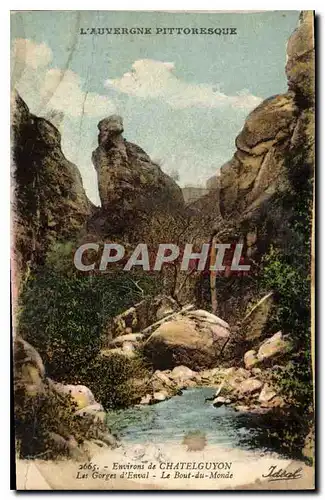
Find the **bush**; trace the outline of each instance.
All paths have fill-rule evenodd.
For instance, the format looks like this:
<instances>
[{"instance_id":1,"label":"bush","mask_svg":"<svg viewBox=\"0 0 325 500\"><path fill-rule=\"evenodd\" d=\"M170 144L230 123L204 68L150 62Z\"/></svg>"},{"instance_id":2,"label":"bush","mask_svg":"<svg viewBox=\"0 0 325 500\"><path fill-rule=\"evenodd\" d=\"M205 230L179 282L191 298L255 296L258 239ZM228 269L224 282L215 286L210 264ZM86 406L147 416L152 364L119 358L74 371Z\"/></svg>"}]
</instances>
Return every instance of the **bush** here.
<instances>
[{"instance_id":1,"label":"bush","mask_svg":"<svg viewBox=\"0 0 325 500\"><path fill-rule=\"evenodd\" d=\"M97 401L100 401L106 410L116 408L125 408L137 402L146 393L146 384L145 380L148 376L148 370L146 362L140 357L129 358L121 354L112 354L108 356L100 356L91 361L89 365L85 366L82 375L82 379L87 386L92 390Z\"/></svg>"}]
</instances>

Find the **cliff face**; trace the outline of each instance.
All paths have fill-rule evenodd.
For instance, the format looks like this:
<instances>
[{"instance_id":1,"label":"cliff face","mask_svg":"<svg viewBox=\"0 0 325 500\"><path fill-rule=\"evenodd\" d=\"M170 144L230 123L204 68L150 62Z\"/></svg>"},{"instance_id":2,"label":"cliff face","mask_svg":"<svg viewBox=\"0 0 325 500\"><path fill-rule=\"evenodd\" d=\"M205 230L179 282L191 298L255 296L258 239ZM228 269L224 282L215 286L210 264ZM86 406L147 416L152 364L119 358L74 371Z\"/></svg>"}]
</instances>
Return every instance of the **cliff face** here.
<instances>
[{"instance_id":1,"label":"cliff face","mask_svg":"<svg viewBox=\"0 0 325 500\"><path fill-rule=\"evenodd\" d=\"M286 192L290 187L290 177L296 176L294 161L290 162L290 158L296 159L301 154L306 164L313 164L314 150L314 55L313 16L312 12L302 12L299 25L288 41L286 72L288 80L288 93L281 95L277 95L265 100L249 115L242 130L236 140L236 151L232 159L221 168L220 183L220 210L224 219L237 222L245 234L248 247L252 245L251 240L258 241L259 224L267 212L274 209L272 202L275 193ZM274 214L273 226L277 225L277 217L280 226L284 229L286 214ZM267 238L271 234L262 236Z\"/></svg>"},{"instance_id":2,"label":"cliff face","mask_svg":"<svg viewBox=\"0 0 325 500\"><path fill-rule=\"evenodd\" d=\"M288 41L286 71L288 82L288 90L285 94L273 96L267 99L248 115L242 130L235 141L236 150L232 158L220 169L220 176L209 179L208 187L216 186L205 198L205 207L212 207L212 196L217 199L221 217L216 224L214 242L230 243L234 239L244 244L243 252L251 261L253 274L258 269L262 258L269 250L271 245L286 251L292 246L294 236L291 223L293 212L294 197L293 193L302 189L307 189L313 176L314 162L314 50L313 12L301 12L298 26ZM246 313L248 304L256 302L259 290L254 289L254 280L248 280L247 284L243 281L224 290L219 282L216 292L218 296L218 314L232 324L240 321Z\"/></svg>"},{"instance_id":3,"label":"cliff face","mask_svg":"<svg viewBox=\"0 0 325 500\"><path fill-rule=\"evenodd\" d=\"M237 149L232 159L221 170L221 209L224 216L235 213L242 214L251 210L259 205L278 190L284 189L283 180L284 182L283 163L285 153L290 146L290 140L296 124L298 110L292 92L284 95L278 95L266 100L249 115L241 132L236 139L236 145Z\"/></svg>"},{"instance_id":4,"label":"cliff face","mask_svg":"<svg viewBox=\"0 0 325 500\"><path fill-rule=\"evenodd\" d=\"M76 235L85 224L92 208L83 188L80 174L76 166L67 160L61 150L61 137L59 131L48 121L31 114L27 106L17 93L13 93L12 101L12 183L14 250L14 262L16 278L15 283L18 284L20 273L25 271L27 263L35 265L42 263L49 247L52 242L59 239L68 239Z\"/></svg>"},{"instance_id":5,"label":"cliff face","mask_svg":"<svg viewBox=\"0 0 325 500\"><path fill-rule=\"evenodd\" d=\"M93 152L92 159L98 175L98 181L99 191L102 207L92 220L91 225L104 234L112 231L121 234L125 233L136 224L140 224L155 213L169 213L183 209L184 204L183 195L178 185L156 165L140 147L125 140L122 135L123 131L123 125L122 118L117 115L113 115L100 121L98 125L99 131L97 149Z\"/></svg>"},{"instance_id":6,"label":"cliff face","mask_svg":"<svg viewBox=\"0 0 325 500\"><path fill-rule=\"evenodd\" d=\"M268 98L249 115L241 132L236 139L236 150L232 159L222 167L220 177L210 179L207 186L210 192L194 202L190 213L184 211L184 199L180 188L140 147L124 140L122 118L115 115L99 121L98 146L92 156L98 179L101 208L94 209L85 194L78 169L64 157L60 145L60 133L49 121L32 115L18 93L13 96L12 141L14 205L13 216L15 239L15 261L19 270L25 269L27 262L41 263L52 241L59 239L68 240L82 229L99 238L112 237L129 238L131 231L138 240L149 231L151 222L157 216L177 216L176 224L185 216L196 217L206 233L202 241L210 240L208 229L215 229L213 222L206 224L206 216L214 218L217 224L226 225L230 228L225 237L228 243L230 235L240 233L249 255L253 255L259 245L260 254L275 236L282 238L287 214L277 213L273 203L273 195L289 190L290 178L295 169L294 161L288 168L288 158L302 153L306 164L312 164L314 151L314 69L313 16L310 11L301 14L299 25L288 41L286 70L288 81L288 93ZM265 221L265 214L269 214L271 219L267 235L261 229Z\"/></svg>"}]
</instances>

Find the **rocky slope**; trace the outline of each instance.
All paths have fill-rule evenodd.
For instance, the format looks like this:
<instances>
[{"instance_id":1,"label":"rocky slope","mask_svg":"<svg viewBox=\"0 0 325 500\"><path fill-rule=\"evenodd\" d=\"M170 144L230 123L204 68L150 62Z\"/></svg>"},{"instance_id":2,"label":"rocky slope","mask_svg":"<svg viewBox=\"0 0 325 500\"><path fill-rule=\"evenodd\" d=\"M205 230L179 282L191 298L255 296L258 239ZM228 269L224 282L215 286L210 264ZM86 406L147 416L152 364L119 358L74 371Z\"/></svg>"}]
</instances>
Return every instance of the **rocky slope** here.
<instances>
[{"instance_id":1,"label":"rocky slope","mask_svg":"<svg viewBox=\"0 0 325 500\"><path fill-rule=\"evenodd\" d=\"M118 127L121 121L117 116L100 121L99 147L94 153L94 162L97 169L102 208L97 210L87 199L78 168L66 159L61 149L61 136L55 126L47 120L31 114L28 107L15 91L12 96L12 217L13 227L12 266L14 309L23 282L44 264L52 244L60 242L73 244L90 236L95 237L94 228L103 217L105 228L98 228L101 237L135 230L135 222L140 223L142 219L154 215L153 207L161 214L184 209L184 202L180 188L152 161L141 148L124 140ZM15 409L17 436L22 455L29 455L38 452L50 455L79 453L79 443L89 438L112 444L112 439L103 432L104 424L98 418L99 414L105 415L100 404L96 403L90 391L86 387L59 384L46 377L43 364L37 351L17 334L14 341L15 375ZM51 426L52 432L47 432L48 418L53 418ZM87 417L80 425L79 417ZM79 400L82 395L84 400L81 406ZM55 420L55 410L60 418Z\"/></svg>"},{"instance_id":2,"label":"rocky slope","mask_svg":"<svg viewBox=\"0 0 325 500\"><path fill-rule=\"evenodd\" d=\"M61 149L61 137L59 131L47 120L31 114L28 107L15 91L12 95L12 235L12 287L14 312L23 281L45 261L47 252L54 242L71 240L83 231L93 208L86 196L78 168L66 159ZM41 453L47 458L61 454L70 455L76 457L87 456L86 448L78 446L88 437L93 439L101 435L106 439L102 424L98 423L93 415L88 415L88 420L79 418L77 401L73 397L73 385L69 395L47 378L41 357L33 347L16 334L15 327L16 313L14 319L14 382L17 452L23 456Z\"/></svg>"},{"instance_id":3,"label":"rocky slope","mask_svg":"<svg viewBox=\"0 0 325 500\"><path fill-rule=\"evenodd\" d=\"M15 435L17 446L17 453L23 457L37 455L42 456L46 459L62 455L83 459L87 459L87 440L95 441L101 446L115 446L116 440L109 433L105 423L105 414L101 405L95 401L93 394L87 387L80 385L67 385L55 383L47 377L42 360L38 352L28 343L17 335L14 342L14 387Z\"/></svg>"},{"instance_id":4,"label":"rocky slope","mask_svg":"<svg viewBox=\"0 0 325 500\"><path fill-rule=\"evenodd\" d=\"M221 168L220 176L215 180L219 187L220 211L222 218L216 231L221 233L224 226L229 225L227 233L218 237L218 241L228 242L234 239L243 243L246 256L258 267L262 257L272 245L284 248L289 246L291 239L291 230L288 223L291 215L291 207L278 204L278 200L290 192L294 184L305 183L313 176L314 162L314 127L315 121L314 98L314 66L315 62L313 28L313 12L301 12L298 26L288 41L286 71L288 82L288 92L268 98L249 114L242 130L236 139L236 150L231 160ZM218 314L226 318L230 323L242 320L247 304L251 301L256 302L260 297L256 297L252 282L237 290L233 288L227 297L224 292L218 297L219 307ZM240 311L240 315L235 316L234 311Z\"/></svg>"},{"instance_id":5,"label":"rocky slope","mask_svg":"<svg viewBox=\"0 0 325 500\"><path fill-rule=\"evenodd\" d=\"M264 411L284 405L281 398L274 399L278 392L272 387L270 374L281 367L290 357L291 347L290 340L279 331L265 340L254 339L256 350L250 349L236 365L225 368L222 354L232 334L228 323L207 311L195 309L194 305L188 304L181 308L170 297L159 296L152 300L144 300L119 315L109 322L106 329L106 346L101 352L102 356L122 355L128 358L140 355L150 361L152 371L147 382L147 394L141 398L140 404L154 404L173 396L184 388L206 385L218 388L214 403L216 407L225 404L241 405L242 411L245 403L247 411ZM151 315L144 316L143 311L150 309Z\"/></svg>"}]
</instances>

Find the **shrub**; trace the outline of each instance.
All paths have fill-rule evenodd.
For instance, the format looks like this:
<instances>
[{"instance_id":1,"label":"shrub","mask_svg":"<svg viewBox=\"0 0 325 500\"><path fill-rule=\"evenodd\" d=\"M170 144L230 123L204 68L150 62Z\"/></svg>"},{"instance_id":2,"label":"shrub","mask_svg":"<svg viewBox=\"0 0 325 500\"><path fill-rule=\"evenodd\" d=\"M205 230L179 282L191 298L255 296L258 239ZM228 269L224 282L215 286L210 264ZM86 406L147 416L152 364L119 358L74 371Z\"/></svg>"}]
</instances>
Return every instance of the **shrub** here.
<instances>
[{"instance_id":1,"label":"shrub","mask_svg":"<svg viewBox=\"0 0 325 500\"><path fill-rule=\"evenodd\" d=\"M100 356L92 360L89 365L85 366L82 374L82 380L93 391L96 400L100 401L106 410L114 408L125 408L138 401L145 393L146 385L145 380L148 374L148 370L146 362L140 357L129 358L122 354L112 354L108 356Z\"/></svg>"}]
</instances>

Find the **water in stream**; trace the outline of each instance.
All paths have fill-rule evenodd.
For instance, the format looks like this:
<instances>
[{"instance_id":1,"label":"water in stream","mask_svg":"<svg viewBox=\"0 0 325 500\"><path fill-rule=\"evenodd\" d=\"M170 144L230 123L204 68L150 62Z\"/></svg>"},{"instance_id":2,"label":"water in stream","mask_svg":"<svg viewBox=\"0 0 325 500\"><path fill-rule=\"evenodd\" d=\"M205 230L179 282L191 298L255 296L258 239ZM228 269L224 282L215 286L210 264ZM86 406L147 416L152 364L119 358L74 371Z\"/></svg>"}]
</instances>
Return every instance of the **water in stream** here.
<instances>
[{"instance_id":1,"label":"water in stream","mask_svg":"<svg viewBox=\"0 0 325 500\"><path fill-rule=\"evenodd\" d=\"M108 418L108 425L113 432L117 434L124 442L137 443L149 442L154 443L161 443L173 441L180 443L189 433L196 432L204 435L210 444L217 444L227 448L259 449L265 451L270 447L261 445L261 439L258 440L259 444L255 442L262 430L257 427L251 426L247 420L247 416L228 407L224 406L217 408L213 407L212 402L205 399L211 398L216 390L212 388L194 388L183 391L183 394L154 405L139 405L129 409L110 412Z\"/></svg>"}]
</instances>

